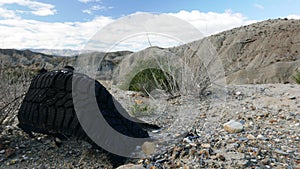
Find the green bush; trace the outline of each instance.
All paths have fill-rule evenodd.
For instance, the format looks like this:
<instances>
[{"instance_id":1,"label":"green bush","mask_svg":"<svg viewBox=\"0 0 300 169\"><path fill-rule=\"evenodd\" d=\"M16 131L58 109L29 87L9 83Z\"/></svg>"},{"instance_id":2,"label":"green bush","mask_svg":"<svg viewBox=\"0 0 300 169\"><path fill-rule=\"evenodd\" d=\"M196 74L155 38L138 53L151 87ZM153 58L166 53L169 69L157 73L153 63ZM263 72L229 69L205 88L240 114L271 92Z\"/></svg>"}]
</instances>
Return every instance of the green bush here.
<instances>
[{"instance_id":1,"label":"green bush","mask_svg":"<svg viewBox=\"0 0 300 169\"><path fill-rule=\"evenodd\" d=\"M135 117L140 117L152 115L154 113L154 109L152 108L148 105L144 105L135 103L135 104L130 107L129 110L130 114L134 116Z\"/></svg>"},{"instance_id":2,"label":"green bush","mask_svg":"<svg viewBox=\"0 0 300 169\"><path fill-rule=\"evenodd\" d=\"M159 89L164 90L167 92L171 93L175 91L179 88L176 82L172 76L165 72L160 69L154 68L148 68L136 74L129 84L129 90L142 92L147 95L152 91L155 89Z\"/></svg>"},{"instance_id":3,"label":"green bush","mask_svg":"<svg viewBox=\"0 0 300 169\"><path fill-rule=\"evenodd\" d=\"M298 84L300 84L300 72L298 72L294 75L293 76L294 81Z\"/></svg>"}]
</instances>

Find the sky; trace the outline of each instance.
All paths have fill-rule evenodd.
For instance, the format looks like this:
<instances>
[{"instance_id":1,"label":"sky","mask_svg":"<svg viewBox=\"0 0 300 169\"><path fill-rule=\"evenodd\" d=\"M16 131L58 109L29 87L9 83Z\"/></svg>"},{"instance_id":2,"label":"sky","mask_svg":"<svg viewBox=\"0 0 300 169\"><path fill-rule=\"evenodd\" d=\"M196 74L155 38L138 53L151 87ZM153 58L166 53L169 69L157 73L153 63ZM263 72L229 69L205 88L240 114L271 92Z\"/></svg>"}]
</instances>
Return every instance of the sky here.
<instances>
[{"instance_id":1,"label":"sky","mask_svg":"<svg viewBox=\"0 0 300 169\"><path fill-rule=\"evenodd\" d=\"M205 37L225 30L269 19L285 18L294 19L300 19L300 0L245 0L241 1L233 0L189 0L185 1L181 0L0 0L0 48L6 48L25 49L30 48L39 49L43 48L50 49L67 49L82 50L98 32L110 25L126 17L141 13L151 13L157 15L166 14L180 19L190 24L200 31ZM125 49L134 51L142 49L144 46L139 44L139 38L131 38L126 45L117 49ZM114 34L114 32L109 33Z\"/></svg>"}]
</instances>

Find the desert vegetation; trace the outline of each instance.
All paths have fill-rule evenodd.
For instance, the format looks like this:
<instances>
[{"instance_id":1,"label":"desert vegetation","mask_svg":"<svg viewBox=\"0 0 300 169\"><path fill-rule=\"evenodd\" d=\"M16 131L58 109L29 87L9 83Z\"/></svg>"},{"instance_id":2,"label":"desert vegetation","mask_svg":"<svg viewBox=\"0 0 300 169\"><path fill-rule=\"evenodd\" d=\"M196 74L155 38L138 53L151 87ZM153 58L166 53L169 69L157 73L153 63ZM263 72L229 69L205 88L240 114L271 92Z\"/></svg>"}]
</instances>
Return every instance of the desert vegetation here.
<instances>
[{"instance_id":1,"label":"desert vegetation","mask_svg":"<svg viewBox=\"0 0 300 169\"><path fill-rule=\"evenodd\" d=\"M297 84L300 84L300 72L298 72L292 76L294 80Z\"/></svg>"},{"instance_id":2,"label":"desert vegetation","mask_svg":"<svg viewBox=\"0 0 300 169\"><path fill-rule=\"evenodd\" d=\"M11 125L14 121L23 98L29 86L30 82L31 79L36 72L36 71L30 69L26 69L18 67L11 67L3 66L4 65L0 66L0 87L1 85L0 92L1 96L0 97L0 124L7 125Z\"/></svg>"},{"instance_id":3,"label":"desert vegetation","mask_svg":"<svg viewBox=\"0 0 300 169\"><path fill-rule=\"evenodd\" d=\"M166 72L165 72L160 69L152 68L148 68L136 74L136 75L131 81L129 86L129 90L136 91L140 91L147 95L152 91L156 89L160 89L172 94L173 93L179 90L178 84L177 84L175 78L170 75Z\"/></svg>"}]
</instances>

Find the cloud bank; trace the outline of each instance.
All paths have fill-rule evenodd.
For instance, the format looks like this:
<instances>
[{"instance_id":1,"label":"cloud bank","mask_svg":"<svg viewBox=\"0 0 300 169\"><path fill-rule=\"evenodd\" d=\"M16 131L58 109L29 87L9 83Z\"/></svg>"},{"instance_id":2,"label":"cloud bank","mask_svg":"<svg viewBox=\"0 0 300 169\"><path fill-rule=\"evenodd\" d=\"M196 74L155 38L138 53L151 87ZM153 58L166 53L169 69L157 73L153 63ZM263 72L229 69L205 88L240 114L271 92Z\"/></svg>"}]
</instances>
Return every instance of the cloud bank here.
<instances>
[{"instance_id":1,"label":"cloud bank","mask_svg":"<svg viewBox=\"0 0 300 169\"><path fill-rule=\"evenodd\" d=\"M34 15L40 16L44 16L53 15L56 13L55 6L50 4L27 0L1 0L0 3L0 17L7 18L18 18L16 13L30 13ZM29 11L16 11L8 10L3 6L9 4L16 4L22 6L28 7L31 10ZM9 14L7 16L3 11L5 11Z\"/></svg>"},{"instance_id":2,"label":"cloud bank","mask_svg":"<svg viewBox=\"0 0 300 169\"><path fill-rule=\"evenodd\" d=\"M56 12L54 5L27 0L1 0L0 3L0 48L15 48L19 49L30 48L66 49L82 49L92 36L103 27L115 21L116 20L110 17L100 16L96 16L91 20L83 22L46 22L34 20L23 19L18 13L27 12L29 11L15 11L6 9L4 5L7 4L16 4L26 6L31 10L29 12L33 15L41 16L54 15ZM254 20L250 20L241 14L239 13L235 13L229 10L223 13L207 12L202 12L197 10L187 11L182 10L176 13L168 13L168 14L179 18L193 25L198 29L206 36L226 30L255 22ZM131 39L131 45L126 43L127 50L135 51L148 47L140 45L140 43ZM100 0L79 0L80 2L85 3L98 1ZM95 10L101 10L101 6L92 8ZM155 41L159 41L158 37Z\"/></svg>"},{"instance_id":3,"label":"cloud bank","mask_svg":"<svg viewBox=\"0 0 300 169\"><path fill-rule=\"evenodd\" d=\"M82 49L87 41L99 30L109 24L116 21L110 17L98 16L92 20L84 22L59 22L51 23L32 20L21 19L15 12L3 9L0 8L0 16L5 19L0 20L0 37L2 40L0 43L0 48L16 48L20 49L27 48L38 48L61 49ZM181 11L177 13L169 13L169 15L175 16L190 23L202 32L206 36L213 34L236 27L249 24L255 22L255 21L247 19L246 17L239 13L235 13L231 11L227 11L223 13L208 12L206 13L195 10L193 11ZM32 2L31 7L35 6L36 10L32 11L33 14L40 15L53 14L49 10L53 10L51 5L36 3ZM128 50L139 50L144 47L136 44L128 45L127 43ZM15 0L15 2L21 3L23 0ZM89 0L81 0L85 2Z\"/></svg>"}]
</instances>

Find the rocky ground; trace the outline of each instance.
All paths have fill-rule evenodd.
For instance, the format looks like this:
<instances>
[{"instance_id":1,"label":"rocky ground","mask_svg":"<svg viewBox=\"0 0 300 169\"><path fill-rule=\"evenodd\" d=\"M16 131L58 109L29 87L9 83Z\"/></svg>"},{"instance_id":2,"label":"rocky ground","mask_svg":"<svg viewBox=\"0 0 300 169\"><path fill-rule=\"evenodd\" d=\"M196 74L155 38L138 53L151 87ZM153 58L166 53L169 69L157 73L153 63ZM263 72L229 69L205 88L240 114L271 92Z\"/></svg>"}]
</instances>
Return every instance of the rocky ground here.
<instances>
[{"instance_id":1,"label":"rocky ground","mask_svg":"<svg viewBox=\"0 0 300 169\"><path fill-rule=\"evenodd\" d=\"M166 101L164 97L147 98L132 92L121 92L114 89L110 90L129 112L149 122L162 126L162 130L150 132L152 136L158 139L152 145L143 147L144 152L150 153L149 157L128 161L141 168L215 168L300 168L300 86L288 84L267 84L265 85L232 85L227 87L226 100L218 101L212 93L203 100L181 96ZM38 134L36 138L30 138L14 124L10 126L0 126L0 168L113 168L104 154L94 149L88 143L77 141L53 141L56 139ZM180 121L181 117L192 117L186 121Z\"/></svg>"}]
</instances>

